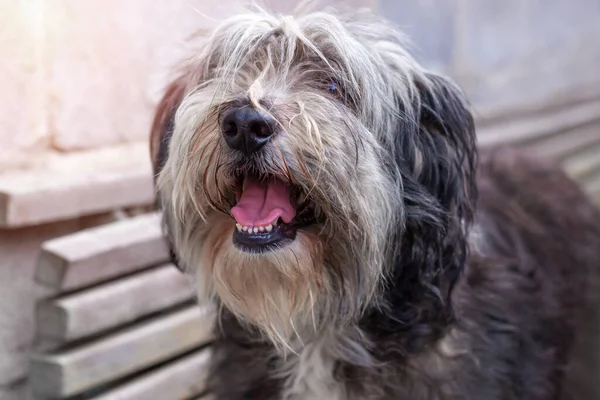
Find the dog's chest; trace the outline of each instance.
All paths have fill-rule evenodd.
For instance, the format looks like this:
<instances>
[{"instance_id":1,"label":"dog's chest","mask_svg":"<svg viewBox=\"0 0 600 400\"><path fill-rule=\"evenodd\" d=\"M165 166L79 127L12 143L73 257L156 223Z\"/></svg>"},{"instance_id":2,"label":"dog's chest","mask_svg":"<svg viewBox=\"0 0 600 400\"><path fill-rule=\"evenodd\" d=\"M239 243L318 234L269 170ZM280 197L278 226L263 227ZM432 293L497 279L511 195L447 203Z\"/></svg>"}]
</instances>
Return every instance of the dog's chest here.
<instances>
[{"instance_id":1,"label":"dog's chest","mask_svg":"<svg viewBox=\"0 0 600 400\"><path fill-rule=\"evenodd\" d=\"M318 399L337 400L346 400L344 385L334 378L334 368L336 360L332 346L327 340L321 340L304 346L297 356L293 356L284 362L282 370L287 377L285 382L282 400L314 400Z\"/></svg>"}]
</instances>

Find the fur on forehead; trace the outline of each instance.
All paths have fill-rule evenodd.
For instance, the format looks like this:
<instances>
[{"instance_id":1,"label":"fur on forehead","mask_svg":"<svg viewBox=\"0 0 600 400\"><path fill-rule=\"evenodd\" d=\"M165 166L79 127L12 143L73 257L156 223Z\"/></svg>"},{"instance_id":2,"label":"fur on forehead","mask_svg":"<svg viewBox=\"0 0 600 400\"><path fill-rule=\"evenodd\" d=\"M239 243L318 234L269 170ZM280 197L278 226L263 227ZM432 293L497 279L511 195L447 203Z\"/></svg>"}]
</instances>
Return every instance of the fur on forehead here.
<instances>
[{"instance_id":1,"label":"fur on forehead","mask_svg":"<svg viewBox=\"0 0 600 400\"><path fill-rule=\"evenodd\" d=\"M299 13L293 16L277 15L256 7L252 12L246 11L223 20L213 28L205 27L192 36L190 46L193 50L190 57L181 61L175 71L177 77L166 90L166 95L158 106L151 132L151 153L155 175L162 169L166 154L160 154L160 144L170 142L177 110L185 97L197 94L210 102L204 104L206 110L237 99L246 94L255 107L261 107L260 95L255 91L276 93L282 89L305 91L320 81L309 73L315 73L322 79L333 78L343 86L346 101L353 103L355 112L365 126L383 141L395 147L390 134L399 122L408 123L412 129L418 130L421 98L417 84L431 89L429 94L433 101L437 94L432 76L417 63L408 52L410 43L405 36L386 20L366 10L341 13L329 10ZM303 68L305 73L298 73L298 68Z\"/></svg>"},{"instance_id":2,"label":"fur on forehead","mask_svg":"<svg viewBox=\"0 0 600 400\"><path fill-rule=\"evenodd\" d=\"M307 85L313 85L320 80L333 79L343 86L346 97L360 104L383 104L387 111L398 112L397 103L414 104L415 98L414 80L426 80L422 69L407 52L408 42L402 33L396 30L386 21L366 11L343 14L321 11L291 16L277 15L259 9L225 19L209 33L197 36L199 51L182 65L190 81L190 87L197 85L204 87L210 86L220 98L214 98L214 103L228 101L227 97L239 95L241 90L248 91L252 101L253 84L270 85L269 89L277 88L305 90ZM367 113L375 107L358 107L359 112ZM244 77L241 86L236 78ZM405 113L411 112L410 106L405 108ZM363 115L372 119L373 115Z\"/></svg>"}]
</instances>

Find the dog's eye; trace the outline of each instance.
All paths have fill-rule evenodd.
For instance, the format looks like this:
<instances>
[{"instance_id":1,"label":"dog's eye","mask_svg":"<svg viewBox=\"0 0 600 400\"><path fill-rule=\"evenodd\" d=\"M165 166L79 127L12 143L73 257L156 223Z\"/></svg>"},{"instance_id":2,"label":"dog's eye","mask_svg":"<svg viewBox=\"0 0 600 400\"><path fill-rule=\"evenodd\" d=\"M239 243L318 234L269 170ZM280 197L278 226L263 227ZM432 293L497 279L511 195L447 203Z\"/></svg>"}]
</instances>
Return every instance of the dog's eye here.
<instances>
[{"instance_id":1,"label":"dog's eye","mask_svg":"<svg viewBox=\"0 0 600 400\"><path fill-rule=\"evenodd\" d=\"M342 98L343 96L343 92L341 87L338 82L331 80L326 83L325 87L326 91L337 98Z\"/></svg>"},{"instance_id":2,"label":"dog's eye","mask_svg":"<svg viewBox=\"0 0 600 400\"><path fill-rule=\"evenodd\" d=\"M331 81L327 87L327 91L333 94L336 94L338 91L338 87L336 83L332 82Z\"/></svg>"}]
</instances>

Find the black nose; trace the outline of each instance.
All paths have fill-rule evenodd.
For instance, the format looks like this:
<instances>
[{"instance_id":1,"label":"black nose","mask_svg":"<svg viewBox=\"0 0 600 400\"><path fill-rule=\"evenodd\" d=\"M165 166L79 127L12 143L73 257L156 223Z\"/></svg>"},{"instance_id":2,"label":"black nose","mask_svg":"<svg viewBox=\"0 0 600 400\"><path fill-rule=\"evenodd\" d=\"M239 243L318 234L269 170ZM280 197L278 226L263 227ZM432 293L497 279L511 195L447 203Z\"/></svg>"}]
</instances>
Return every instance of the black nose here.
<instances>
[{"instance_id":1,"label":"black nose","mask_svg":"<svg viewBox=\"0 0 600 400\"><path fill-rule=\"evenodd\" d=\"M249 106L237 108L228 111L221 122L222 133L226 141L230 148L241 151L245 154L250 154L258 150L266 144L273 135L275 131L275 122L272 118L256 109Z\"/></svg>"}]
</instances>

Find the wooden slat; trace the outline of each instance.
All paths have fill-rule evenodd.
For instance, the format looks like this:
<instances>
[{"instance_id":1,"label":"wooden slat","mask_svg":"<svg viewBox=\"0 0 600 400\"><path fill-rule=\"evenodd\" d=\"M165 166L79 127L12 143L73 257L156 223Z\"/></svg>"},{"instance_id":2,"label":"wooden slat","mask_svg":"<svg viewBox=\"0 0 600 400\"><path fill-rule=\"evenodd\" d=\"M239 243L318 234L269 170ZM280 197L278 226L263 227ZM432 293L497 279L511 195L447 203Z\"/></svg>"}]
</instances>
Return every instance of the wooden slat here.
<instances>
[{"instance_id":1,"label":"wooden slat","mask_svg":"<svg viewBox=\"0 0 600 400\"><path fill-rule=\"evenodd\" d=\"M586 177L586 179L582 180L581 183L587 193L593 196L600 194L600 169L593 174Z\"/></svg>"},{"instance_id":2,"label":"wooden slat","mask_svg":"<svg viewBox=\"0 0 600 400\"><path fill-rule=\"evenodd\" d=\"M587 84L583 86L574 87L564 92L559 96L547 97L534 102L514 102L510 104L503 104L500 108L496 105L480 105L477 107L476 118L479 124L485 126L495 125L498 121L503 121L507 119L525 119L531 115L550 114L566 108L572 108L578 105L591 103L600 99L600 93L597 85Z\"/></svg>"},{"instance_id":3,"label":"wooden slat","mask_svg":"<svg viewBox=\"0 0 600 400\"><path fill-rule=\"evenodd\" d=\"M12 185L0 186L0 193L3 199L0 203L0 227L17 227L34 225L86 215L90 215L125 207L148 205L153 202L153 195L152 176L146 169L138 171L126 171L103 173L80 177L76 180L41 177L36 181L28 185Z\"/></svg>"},{"instance_id":4,"label":"wooden slat","mask_svg":"<svg viewBox=\"0 0 600 400\"><path fill-rule=\"evenodd\" d=\"M498 144L514 144L525 143L545 137L550 136L565 130L571 130L577 127L590 124L596 121L600 121L600 99L590 100L591 101L566 106L560 109L552 110L548 112L517 118L508 118L503 121L497 121L493 124L480 126L478 130L478 141L481 146L488 146Z\"/></svg>"},{"instance_id":5,"label":"wooden slat","mask_svg":"<svg viewBox=\"0 0 600 400\"><path fill-rule=\"evenodd\" d=\"M580 180L592 174L600 169L600 143L598 143L574 154L563 161L563 165L568 174L574 178Z\"/></svg>"},{"instance_id":6,"label":"wooden slat","mask_svg":"<svg viewBox=\"0 0 600 400\"><path fill-rule=\"evenodd\" d=\"M74 234L51 240L44 243L39 257L35 279L39 282L58 291L66 291L83 288L95 284L154 265L168 261L168 251L162 235L158 214L150 214L116 222L99 227L81 231Z\"/></svg>"},{"instance_id":7,"label":"wooden slat","mask_svg":"<svg viewBox=\"0 0 600 400\"><path fill-rule=\"evenodd\" d=\"M146 143L131 143L125 145L67 154L63 153L45 153L43 158L36 158L35 166L22 170L16 169L12 172L0 175L0 227L9 228L37 225L44 223L107 212L121 208L152 204L154 200L154 193L151 168Z\"/></svg>"},{"instance_id":8,"label":"wooden slat","mask_svg":"<svg viewBox=\"0 0 600 400\"><path fill-rule=\"evenodd\" d=\"M95 397L89 400L131 400L135 399L154 400L186 400L202 394L205 390L205 383L210 355L210 349L207 348L177 360L154 371L140 376L133 380L102 395Z\"/></svg>"},{"instance_id":9,"label":"wooden slat","mask_svg":"<svg viewBox=\"0 0 600 400\"><path fill-rule=\"evenodd\" d=\"M567 130L540 140L530 142L522 146L526 150L530 150L538 156L552 158L556 160L560 160L570 156L583 149L589 146L593 146L600 143L600 122L580 126L572 130Z\"/></svg>"},{"instance_id":10,"label":"wooden slat","mask_svg":"<svg viewBox=\"0 0 600 400\"><path fill-rule=\"evenodd\" d=\"M138 326L62 353L33 355L31 363L29 381L33 394L41 398L61 398L76 395L175 357L210 341L212 333L213 317L212 308L202 308L195 305L167 316L161 316Z\"/></svg>"},{"instance_id":11,"label":"wooden slat","mask_svg":"<svg viewBox=\"0 0 600 400\"><path fill-rule=\"evenodd\" d=\"M38 338L44 345L46 349L57 346L114 328L147 315L192 299L193 291L184 275L172 265L166 265L83 291L56 299L47 300L38 304L36 316Z\"/></svg>"}]
</instances>

